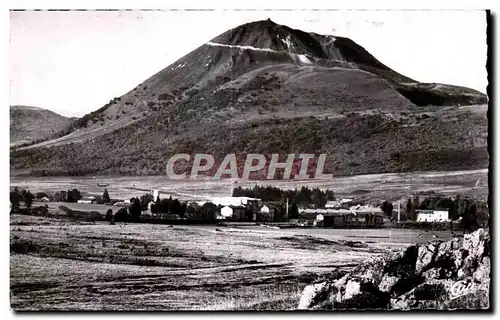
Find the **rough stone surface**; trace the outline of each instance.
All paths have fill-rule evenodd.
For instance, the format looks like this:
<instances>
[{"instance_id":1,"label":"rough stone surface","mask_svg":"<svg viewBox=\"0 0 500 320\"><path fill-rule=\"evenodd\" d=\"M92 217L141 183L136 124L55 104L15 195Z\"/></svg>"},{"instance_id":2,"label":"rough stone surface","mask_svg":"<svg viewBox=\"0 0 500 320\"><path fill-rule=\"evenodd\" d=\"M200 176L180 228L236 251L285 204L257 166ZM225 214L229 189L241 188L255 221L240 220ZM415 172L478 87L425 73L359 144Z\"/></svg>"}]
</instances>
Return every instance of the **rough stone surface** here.
<instances>
[{"instance_id":1,"label":"rough stone surface","mask_svg":"<svg viewBox=\"0 0 500 320\"><path fill-rule=\"evenodd\" d=\"M300 309L383 309L402 310L423 309L444 310L467 309L489 309L490 259L490 237L487 230L480 229L470 234L466 234L463 239L456 238L446 242L436 241L426 245L413 245L385 259L378 258L362 264L349 273L340 278L310 285L305 288L298 307Z\"/></svg>"}]
</instances>

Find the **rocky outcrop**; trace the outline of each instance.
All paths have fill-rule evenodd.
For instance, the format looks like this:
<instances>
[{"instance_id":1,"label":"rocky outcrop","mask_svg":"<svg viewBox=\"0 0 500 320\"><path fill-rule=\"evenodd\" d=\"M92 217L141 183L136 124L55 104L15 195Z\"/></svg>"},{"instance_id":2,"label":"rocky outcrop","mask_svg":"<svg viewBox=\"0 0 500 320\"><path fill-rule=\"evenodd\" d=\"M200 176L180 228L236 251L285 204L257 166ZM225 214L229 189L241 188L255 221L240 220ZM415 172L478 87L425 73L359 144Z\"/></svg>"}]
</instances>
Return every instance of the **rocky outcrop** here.
<instances>
[{"instance_id":1,"label":"rocky outcrop","mask_svg":"<svg viewBox=\"0 0 500 320\"><path fill-rule=\"evenodd\" d=\"M308 285L304 290L299 303L298 309L384 309L399 310L422 309L448 310L463 309L489 309L490 261L490 236L487 230L480 229L472 233L464 235L463 239L456 238L446 242L436 241L426 245L413 245L388 258L379 258L363 263L352 271L338 279L325 281Z\"/></svg>"}]
</instances>

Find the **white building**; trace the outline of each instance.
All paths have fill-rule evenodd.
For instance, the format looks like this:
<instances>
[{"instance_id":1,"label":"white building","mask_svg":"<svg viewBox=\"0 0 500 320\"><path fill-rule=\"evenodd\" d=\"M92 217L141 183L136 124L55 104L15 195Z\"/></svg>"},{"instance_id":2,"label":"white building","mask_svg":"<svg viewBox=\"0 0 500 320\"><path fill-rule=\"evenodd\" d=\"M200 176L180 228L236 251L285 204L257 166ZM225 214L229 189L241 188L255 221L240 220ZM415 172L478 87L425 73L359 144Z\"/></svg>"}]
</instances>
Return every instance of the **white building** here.
<instances>
[{"instance_id":1,"label":"white building","mask_svg":"<svg viewBox=\"0 0 500 320\"><path fill-rule=\"evenodd\" d=\"M83 198L77 201L77 203L92 204L95 199L95 197L93 196L86 196L88 197L83 197Z\"/></svg>"},{"instance_id":2,"label":"white building","mask_svg":"<svg viewBox=\"0 0 500 320\"><path fill-rule=\"evenodd\" d=\"M227 206L245 206L250 202L259 202L262 200L261 199L245 197L214 197L209 201L216 205Z\"/></svg>"},{"instance_id":3,"label":"white building","mask_svg":"<svg viewBox=\"0 0 500 320\"><path fill-rule=\"evenodd\" d=\"M78 200L77 203L88 204L92 204L92 200L86 199L80 199L82 200Z\"/></svg>"},{"instance_id":4,"label":"white building","mask_svg":"<svg viewBox=\"0 0 500 320\"><path fill-rule=\"evenodd\" d=\"M340 214L347 215L352 213L350 210L346 209L336 209L330 208L326 209L316 208L299 208L299 213L302 214L314 214L318 215L321 214L322 216L327 215Z\"/></svg>"},{"instance_id":5,"label":"white building","mask_svg":"<svg viewBox=\"0 0 500 320\"><path fill-rule=\"evenodd\" d=\"M261 207L260 212L265 213L270 213L270 208L267 206L265 205Z\"/></svg>"},{"instance_id":6,"label":"white building","mask_svg":"<svg viewBox=\"0 0 500 320\"><path fill-rule=\"evenodd\" d=\"M341 203L340 202L335 200L336 201L327 201L326 205L325 203L325 208L339 208L341 207Z\"/></svg>"},{"instance_id":7,"label":"white building","mask_svg":"<svg viewBox=\"0 0 500 320\"><path fill-rule=\"evenodd\" d=\"M353 206L349 208L350 211L356 214L365 214L369 213L378 214L382 214L383 212L381 208L380 207L376 207L369 205L356 205L358 206Z\"/></svg>"},{"instance_id":8,"label":"white building","mask_svg":"<svg viewBox=\"0 0 500 320\"><path fill-rule=\"evenodd\" d=\"M417 222L448 222L449 220L449 212L444 210L418 210L416 211L417 215Z\"/></svg>"},{"instance_id":9,"label":"white building","mask_svg":"<svg viewBox=\"0 0 500 320\"><path fill-rule=\"evenodd\" d=\"M163 198L168 198L171 196L166 194L166 193L159 190L153 189L155 190L151 190L153 197L155 203L158 197Z\"/></svg>"},{"instance_id":10,"label":"white building","mask_svg":"<svg viewBox=\"0 0 500 320\"><path fill-rule=\"evenodd\" d=\"M221 216L225 218L231 218L233 215L233 210L232 208L228 206L225 206L221 208Z\"/></svg>"}]
</instances>

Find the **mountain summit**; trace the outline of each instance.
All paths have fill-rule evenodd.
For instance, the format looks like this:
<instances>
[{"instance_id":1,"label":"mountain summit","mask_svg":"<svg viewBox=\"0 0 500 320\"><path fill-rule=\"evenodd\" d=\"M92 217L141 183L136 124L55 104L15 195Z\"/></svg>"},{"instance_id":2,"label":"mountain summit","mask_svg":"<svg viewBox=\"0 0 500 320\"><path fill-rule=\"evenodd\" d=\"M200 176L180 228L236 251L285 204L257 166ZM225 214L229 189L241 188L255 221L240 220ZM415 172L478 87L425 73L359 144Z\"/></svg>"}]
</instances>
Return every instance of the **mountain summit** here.
<instances>
[{"instance_id":1,"label":"mountain summit","mask_svg":"<svg viewBox=\"0 0 500 320\"><path fill-rule=\"evenodd\" d=\"M307 33L303 31L290 28L286 26L276 24L269 19L267 20L254 22L246 24L230 30L211 40L208 44L215 45L258 51L282 53L288 62L295 62L299 64L316 64L328 66L355 67L355 64L362 67L392 71L377 60L359 45L347 38L325 35L321 35L314 33ZM393 72L393 76L402 80L409 81L414 81Z\"/></svg>"},{"instance_id":2,"label":"mountain summit","mask_svg":"<svg viewBox=\"0 0 500 320\"><path fill-rule=\"evenodd\" d=\"M450 85L419 83L390 69L353 41L347 38L303 32L266 20L245 24L224 32L165 68L125 94L110 101L101 108L73 122L70 127L57 133L50 140L11 152L12 166L18 169L31 169L33 174L164 174L166 161L172 154L201 152L223 157L228 153L329 153L333 159L328 169L337 174L485 167L488 160L486 149L487 123L483 108L466 108L462 106L487 104L487 96L474 90Z\"/></svg>"}]
</instances>

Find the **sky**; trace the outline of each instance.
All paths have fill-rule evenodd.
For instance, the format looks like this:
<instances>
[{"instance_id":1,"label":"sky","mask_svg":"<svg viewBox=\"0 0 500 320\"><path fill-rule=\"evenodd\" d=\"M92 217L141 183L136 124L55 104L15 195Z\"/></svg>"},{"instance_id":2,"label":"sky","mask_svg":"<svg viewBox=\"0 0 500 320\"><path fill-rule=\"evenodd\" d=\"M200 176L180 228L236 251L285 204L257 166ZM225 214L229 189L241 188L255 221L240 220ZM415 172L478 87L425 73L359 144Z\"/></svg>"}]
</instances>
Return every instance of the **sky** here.
<instances>
[{"instance_id":1,"label":"sky","mask_svg":"<svg viewBox=\"0 0 500 320\"><path fill-rule=\"evenodd\" d=\"M484 11L220 11L10 11L10 96L9 101L11 105L32 105L52 110L66 116L82 116L101 107L115 97L121 96L148 78L206 42L227 30L248 22L270 18L274 22L305 31L348 37L362 46L380 61L401 74L422 82L434 82L466 86L485 93L487 84L486 57L486 20Z\"/></svg>"}]
</instances>

